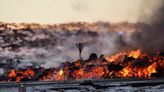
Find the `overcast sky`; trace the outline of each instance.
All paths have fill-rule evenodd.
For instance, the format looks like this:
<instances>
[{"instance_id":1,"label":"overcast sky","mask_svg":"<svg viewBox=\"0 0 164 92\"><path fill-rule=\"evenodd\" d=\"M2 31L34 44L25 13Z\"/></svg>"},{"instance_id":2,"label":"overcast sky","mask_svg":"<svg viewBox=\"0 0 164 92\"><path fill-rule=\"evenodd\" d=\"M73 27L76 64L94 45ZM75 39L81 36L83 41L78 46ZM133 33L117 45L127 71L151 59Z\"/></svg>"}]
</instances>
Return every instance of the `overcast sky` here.
<instances>
[{"instance_id":1,"label":"overcast sky","mask_svg":"<svg viewBox=\"0 0 164 92\"><path fill-rule=\"evenodd\" d=\"M154 4L154 2L152 2L157 0L0 0L0 21L5 22L18 22L16 23L23 22L29 22L48 23L56 23L71 22L82 21L89 22L102 21L119 22L123 21L136 22L141 14L140 13L143 5L143 1L153 1L150 3Z\"/></svg>"}]
</instances>

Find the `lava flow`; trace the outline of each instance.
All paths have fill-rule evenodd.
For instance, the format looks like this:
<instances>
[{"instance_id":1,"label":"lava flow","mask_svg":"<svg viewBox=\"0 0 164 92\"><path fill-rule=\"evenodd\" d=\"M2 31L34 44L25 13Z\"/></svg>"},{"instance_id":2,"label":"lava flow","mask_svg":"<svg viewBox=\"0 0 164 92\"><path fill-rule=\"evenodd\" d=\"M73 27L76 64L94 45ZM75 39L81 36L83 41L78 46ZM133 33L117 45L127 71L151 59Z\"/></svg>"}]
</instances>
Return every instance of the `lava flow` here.
<instances>
[{"instance_id":1,"label":"lava flow","mask_svg":"<svg viewBox=\"0 0 164 92\"><path fill-rule=\"evenodd\" d=\"M164 71L163 73L164 67L164 57L158 53L154 56L143 53L139 48L138 50L130 51L126 52L124 51L112 56L105 56L101 55L98 59L96 54L91 54L89 59L87 60L78 60L72 63L68 62L63 63L60 67L56 68L45 69L41 67L37 69L29 68L31 69L20 69L16 70L12 69L10 71L7 75L8 75L6 79L1 77L1 81L17 81L15 82L26 81L38 80L42 81L59 80L70 80L89 79L100 79L119 78L130 78L134 77L139 78L147 78L160 77L164 76Z\"/></svg>"}]
</instances>

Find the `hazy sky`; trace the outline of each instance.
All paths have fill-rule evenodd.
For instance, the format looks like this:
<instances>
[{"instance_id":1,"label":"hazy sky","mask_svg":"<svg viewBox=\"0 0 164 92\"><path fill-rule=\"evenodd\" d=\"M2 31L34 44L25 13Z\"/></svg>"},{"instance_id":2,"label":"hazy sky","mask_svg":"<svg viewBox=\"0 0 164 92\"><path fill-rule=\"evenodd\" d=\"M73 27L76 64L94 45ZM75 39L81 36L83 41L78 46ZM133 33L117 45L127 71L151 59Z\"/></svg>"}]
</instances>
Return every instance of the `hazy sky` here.
<instances>
[{"instance_id":1,"label":"hazy sky","mask_svg":"<svg viewBox=\"0 0 164 92\"><path fill-rule=\"evenodd\" d=\"M103 21L108 21L115 22L126 21L135 22L138 18L140 16L139 12L143 1L149 1L147 0L0 0L0 21L5 22L30 22L49 23L59 23L77 21L84 21L88 22ZM156 1L154 0L149 0L152 1Z\"/></svg>"}]
</instances>

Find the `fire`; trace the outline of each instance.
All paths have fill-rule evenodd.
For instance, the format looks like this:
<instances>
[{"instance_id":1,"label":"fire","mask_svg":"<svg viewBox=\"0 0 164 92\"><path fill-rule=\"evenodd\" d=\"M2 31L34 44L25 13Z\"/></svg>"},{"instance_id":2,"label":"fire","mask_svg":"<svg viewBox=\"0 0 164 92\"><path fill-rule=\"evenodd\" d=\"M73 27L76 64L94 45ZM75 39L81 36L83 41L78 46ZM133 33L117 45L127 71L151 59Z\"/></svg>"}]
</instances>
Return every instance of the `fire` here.
<instances>
[{"instance_id":1,"label":"fire","mask_svg":"<svg viewBox=\"0 0 164 92\"><path fill-rule=\"evenodd\" d=\"M9 78L16 77L16 74L14 69L10 70L10 72L8 76Z\"/></svg>"},{"instance_id":2,"label":"fire","mask_svg":"<svg viewBox=\"0 0 164 92\"><path fill-rule=\"evenodd\" d=\"M147 70L149 78L151 75L152 74L158 72L156 71L157 65L156 61L155 63L151 64L153 65L148 66Z\"/></svg>"},{"instance_id":3,"label":"fire","mask_svg":"<svg viewBox=\"0 0 164 92\"><path fill-rule=\"evenodd\" d=\"M124 70L119 71L119 75L118 73L119 77L136 77L140 78L144 77L148 78L151 77L151 74L156 73L157 73L156 69L157 67L156 63L153 63L153 64L149 66L146 68L135 68L128 66L123 69Z\"/></svg>"},{"instance_id":4,"label":"fire","mask_svg":"<svg viewBox=\"0 0 164 92\"><path fill-rule=\"evenodd\" d=\"M16 80L14 81L19 82L23 79L31 79L34 75L35 77L35 73L34 70L30 69L24 70L26 71L22 71L18 70L16 72L13 68L11 71L10 69L10 72L8 76L9 77L9 81L12 80Z\"/></svg>"},{"instance_id":5,"label":"fire","mask_svg":"<svg viewBox=\"0 0 164 92\"><path fill-rule=\"evenodd\" d=\"M131 51L128 53L128 57L132 57L136 59L141 55L141 50L139 49L135 51Z\"/></svg>"},{"instance_id":6,"label":"fire","mask_svg":"<svg viewBox=\"0 0 164 92\"><path fill-rule=\"evenodd\" d=\"M64 78L63 70L61 69L60 69L57 74L57 80L63 80Z\"/></svg>"},{"instance_id":7,"label":"fire","mask_svg":"<svg viewBox=\"0 0 164 92\"><path fill-rule=\"evenodd\" d=\"M123 52L121 52L119 53L115 55L114 55L104 58L110 62L113 62L118 60L122 60L123 56L127 53Z\"/></svg>"},{"instance_id":8,"label":"fire","mask_svg":"<svg viewBox=\"0 0 164 92\"><path fill-rule=\"evenodd\" d=\"M137 49L139 50L134 50L127 52L124 51L119 53L118 54L106 57L96 58L92 60L84 60L82 61L78 60L72 63L66 62L62 67L46 69L42 68L38 69L33 69L29 68L24 70L20 69L16 70L15 69L11 69L8 74L8 81L14 81L18 82L23 81L29 81L34 79L36 80L40 80L44 81L49 80L59 80L57 81L64 80L74 80L87 79L91 79L120 78L128 78L132 77L143 78L149 78L153 77L157 74L159 75L164 72L160 72L164 70L164 57L159 55L161 54L159 53L155 54L157 55L151 56L150 56L144 53L142 53L141 49ZM41 73L40 75L38 74ZM3 81L5 80L0 80Z\"/></svg>"},{"instance_id":9,"label":"fire","mask_svg":"<svg viewBox=\"0 0 164 92\"><path fill-rule=\"evenodd\" d=\"M130 67L126 67L121 71L120 72L121 76L119 77L123 76L121 77L132 77L133 76L131 72L132 72L132 69Z\"/></svg>"},{"instance_id":10,"label":"fire","mask_svg":"<svg viewBox=\"0 0 164 92\"><path fill-rule=\"evenodd\" d=\"M60 69L59 74L61 77L63 75L63 71L64 70Z\"/></svg>"}]
</instances>

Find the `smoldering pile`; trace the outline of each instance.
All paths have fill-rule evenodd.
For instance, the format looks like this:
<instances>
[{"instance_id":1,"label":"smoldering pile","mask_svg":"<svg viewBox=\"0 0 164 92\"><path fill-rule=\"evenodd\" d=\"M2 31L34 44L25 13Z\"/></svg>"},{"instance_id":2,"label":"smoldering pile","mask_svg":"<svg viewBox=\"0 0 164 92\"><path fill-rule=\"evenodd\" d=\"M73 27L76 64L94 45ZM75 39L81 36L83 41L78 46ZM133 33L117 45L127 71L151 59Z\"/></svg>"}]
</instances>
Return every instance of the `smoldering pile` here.
<instances>
[{"instance_id":1,"label":"smoldering pile","mask_svg":"<svg viewBox=\"0 0 164 92\"><path fill-rule=\"evenodd\" d=\"M102 80L100 79L120 78L162 78L164 75L164 71L163 73L164 67L164 57L160 55L160 53L155 54L157 55L149 56L148 54L144 53L139 49L137 50L131 50L127 52L121 52L115 55L106 57L105 58L102 54L99 58L94 52L90 55L89 59L85 60L78 60L71 63L70 62L60 63L62 64L58 67L54 67L47 69L43 67L36 68L32 66L31 67L27 67L24 69L20 68L16 70L17 69L10 69L0 76L0 80L1 82L12 81L20 82L25 81L53 81L72 80L91 79Z\"/></svg>"}]
</instances>

